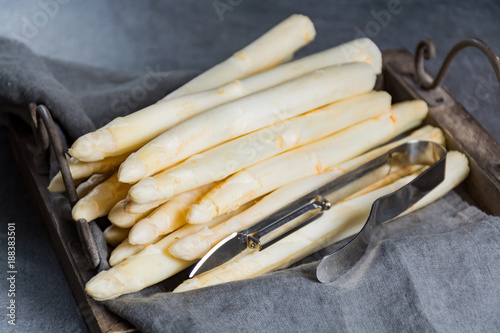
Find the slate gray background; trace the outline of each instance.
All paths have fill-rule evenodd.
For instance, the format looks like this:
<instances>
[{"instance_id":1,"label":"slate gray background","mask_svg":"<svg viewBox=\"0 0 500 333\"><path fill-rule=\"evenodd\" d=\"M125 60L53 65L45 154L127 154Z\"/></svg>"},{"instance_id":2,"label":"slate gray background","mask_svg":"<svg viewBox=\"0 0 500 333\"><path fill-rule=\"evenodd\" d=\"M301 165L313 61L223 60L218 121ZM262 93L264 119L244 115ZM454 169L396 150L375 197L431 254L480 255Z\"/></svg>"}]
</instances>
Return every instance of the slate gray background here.
<instances>
[{"instance_id":1,"label":"slate gray background","mask_svg":"<svg viewBox=\"0 0 500 333\"><path fill-rule=\"evenodd\" d=\"M56 0L18 1L0 0L0 34L18 39L26 43L37 53L53 57L107 68L143 72L150 68L166 71L174 69L206 69L252 41L272 26L293 13L302 13L312 18L318 32L315 42L299 52L297 56L308 54L365 34L376 42L381 49L405 47L413 51L419 40L431 37L437 44L437 60L425 64L431 72L436 73L447 51L457 42L467 37L476 36L487 42L500 53L500 1L422 1L400 0L400 14L390 15L390 20L377 21L377 14L387 10L389 1L281 1L219 0L233 8L219 16L212 0L186 1L97 1L59 0L57 8L53 5ZM78 332L86 329L56 260L41 222L28 195L13 159L3 116L0 125L0 213L0 246L5 249L6 223L15 221L17 228L17 262L19 267L17 285L18 318L15 332L33 331L46 332ZM445 84L496 139L500 140L499 89L491 82L493 75L487 62L476 49L463 52L457 59ZM5 279L2 279L1 309L6 304ZM3 312L0 331L8 330ZM5 267L5 257L2 253L0 267Z\"/></svg>"}]
</instances>

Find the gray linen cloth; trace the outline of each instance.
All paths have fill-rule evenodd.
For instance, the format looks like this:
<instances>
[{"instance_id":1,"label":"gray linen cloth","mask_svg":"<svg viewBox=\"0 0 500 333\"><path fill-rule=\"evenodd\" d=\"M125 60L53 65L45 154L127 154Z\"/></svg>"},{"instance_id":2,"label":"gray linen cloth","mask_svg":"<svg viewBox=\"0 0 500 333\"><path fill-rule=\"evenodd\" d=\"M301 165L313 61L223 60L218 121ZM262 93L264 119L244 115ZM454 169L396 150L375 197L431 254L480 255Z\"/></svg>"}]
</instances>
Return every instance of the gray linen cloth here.
<instances>
[{"instance_id":1,"label":"gray linen cloth","mask_svg":"<svg viewBox=\"0 0 500 333\"><path fill-rule=\"evenodd\" d=\"M317 260L327 252L328 248L305 259L292 268L251 279L179 294L168 292L186 276L181 274L140 292L105 302L106 306L144 332L333 332L383 331L468 332L498 331L500 327L500 219L485 214L467 203L456 193L452 192L433 204L417 212L378 227L375 231L368 251L358 264L340 278L328 284L321 284L314 279ZM152 103L193 76L194 72L153 73L159 83L142 97L130 102L130 94L134 87L141 87L147 75L111 71L38 57L22 44L6 39L0 39L0 92L0 101L23 106L32 101L47 104L70 142L80 135L102 125L101 121L123 115ZM95 237L100 245L103 262L100 269L107 268L106 253L101 230L92 224ZM109 108L119 103L120 108Z\"/></svg>"}]
</instances>

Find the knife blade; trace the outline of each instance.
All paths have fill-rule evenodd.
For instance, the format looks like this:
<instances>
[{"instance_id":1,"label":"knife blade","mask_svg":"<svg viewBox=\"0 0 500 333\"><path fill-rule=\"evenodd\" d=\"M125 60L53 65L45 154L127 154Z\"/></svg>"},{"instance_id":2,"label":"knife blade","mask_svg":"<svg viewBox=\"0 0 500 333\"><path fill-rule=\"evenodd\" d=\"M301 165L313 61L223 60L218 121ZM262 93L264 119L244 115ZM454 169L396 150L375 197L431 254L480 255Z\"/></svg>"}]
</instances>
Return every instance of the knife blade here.
<instances>
[{"instance_id":1,"label":"knife blade","mask_svg":"<svg viewBox=\"0 0 500 333\"><path fill-rule=\"evenodd\" d=\"M197 275L208 271L228 261L248 248L247 236L240 232L234 232L219 242L198 262L190 273L188 278L192 278Z\"/></svg>"}]
</instances>

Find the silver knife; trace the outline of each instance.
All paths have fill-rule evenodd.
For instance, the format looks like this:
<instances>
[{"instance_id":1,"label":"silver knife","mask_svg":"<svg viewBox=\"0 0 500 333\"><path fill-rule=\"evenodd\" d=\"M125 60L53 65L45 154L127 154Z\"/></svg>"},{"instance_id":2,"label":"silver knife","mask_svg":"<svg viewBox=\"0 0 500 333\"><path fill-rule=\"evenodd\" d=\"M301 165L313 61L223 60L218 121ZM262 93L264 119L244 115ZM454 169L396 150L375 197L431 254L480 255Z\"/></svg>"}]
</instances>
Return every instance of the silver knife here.
<instances>
[{"instance_id":1,"label":"silver knife","mask_svg":"<svg viewBox=\"0 0 500 333\"><path fill-rule=\"evenodd\" d=\"M400 205L395 199L382 202L386 207L382 207L378 204L379 209L387 210L388 214L377 214L377 216L395 217L408 208L440 183L444 177L444 169L446 150L443 146L433 142L415 140L403 144L397 147L308 193L245 229L231 234L218 243L198 262L189 275L190 278L210 270L226 262L246 250L263 250L292 233L317 219L335 203L396 171L410 165L427 165L431 166L411 182L398 191L403 193L404 204ZM367 246L368 228L364 228L363 237L355 237L335 253L341 253L330 257L328 266L326 259L320 266L327 272L318 275L318 279L322 282L328 282L328 271L332 270L337 276L353 265L363 254ZM332 262L334 266L345 259L340 265L344 268L330 268ZM349 253L356 252L356 256ZM408 190L401 191L404 187ZM379 218L377 224L381 223Z\"/></svg>"}]
</instances>

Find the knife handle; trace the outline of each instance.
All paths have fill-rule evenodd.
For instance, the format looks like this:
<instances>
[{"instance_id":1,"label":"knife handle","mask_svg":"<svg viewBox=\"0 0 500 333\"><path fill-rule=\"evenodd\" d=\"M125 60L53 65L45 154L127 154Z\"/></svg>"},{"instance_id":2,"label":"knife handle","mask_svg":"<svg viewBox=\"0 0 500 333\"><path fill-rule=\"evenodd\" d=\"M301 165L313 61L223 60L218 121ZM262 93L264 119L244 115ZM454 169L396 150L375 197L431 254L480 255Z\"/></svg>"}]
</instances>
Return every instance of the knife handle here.
<instances>
[{"instance_id":1,"label":"knife handle","mask_svg":"<svg viewBox=\"0 0 500 333\"><path fill-rule=\"evenodd\" d=\"M278 219L256 232L247 236L248 248L261 250L273 244L322 216L324 211L329 209L331 206L330 202L322 196L317 196L310 202L302 206ZM289 229L281 233L277 236L263 243L262 242L263 237L297 219L313 211L317 211L313 215Z\"/></svg>"}]
</instances>

